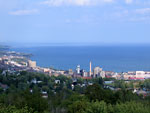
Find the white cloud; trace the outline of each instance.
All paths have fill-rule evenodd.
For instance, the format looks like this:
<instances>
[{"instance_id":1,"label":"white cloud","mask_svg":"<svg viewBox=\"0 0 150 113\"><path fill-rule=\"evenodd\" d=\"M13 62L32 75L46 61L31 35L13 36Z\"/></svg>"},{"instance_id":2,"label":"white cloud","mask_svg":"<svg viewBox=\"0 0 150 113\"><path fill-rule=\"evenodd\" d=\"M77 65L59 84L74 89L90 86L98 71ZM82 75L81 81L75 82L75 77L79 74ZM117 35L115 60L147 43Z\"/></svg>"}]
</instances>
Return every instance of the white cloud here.
<instances>
[{"instance_id":1,"label":"white cloud","mask_svg":"<svg viewBox=\"0 0 150 113\"><path fill-rule=\"evenodd\" d=\"M124 21L139 22L143 22L150 23L150 8L143 8L139 9L132 9L128 10L130 9L126 10L121 10L115 13L109 14L111 15L109 19L117 20Z\"/></svg>"},{"instance_id":2,"label":"white cloud","mask_svg":"<svg viewBox=\"0 0 150 113\"><path fill-rule=\"evenodd\" d=\"M144 8L140 9L137 9L134 11L138 14L150 14L150 8Z\"/></svg>"},{"instance_id":3,"label":"white cloud","mask_svg":"<svg viewBox=\"0 0 150 113\"><path fill-rule=\"evenodd\" d=\"M150 17L133 17L129 19L129 21L136 22L142 21L147 22L149 23Z\"/></svg>"},{"instance_id":4,"label":"white cloud","mask_svg":"<svg viewBox=\"0 0 150 113\"><path fill-rule=\"evenodd\" d=\"M111 3L115 0L48 0L41 3L44 4L51 6L60 6L65 5L70 6L68 5L82 6L87 6L96 5L100 3Z\"/></svg>"},{"instance_id":5,"label":"white cloud","mask_svg":"<svg viewBox=\"0 0 150 113\"><path fill-rule=\"evenodd\" d=\"M132 0L125 0L126 5L127 4L130 4L134 1Z\"/></svg>"},{"instance_id":6,"label":"white cloud","mask_svg":"<svg viewBox=\"0 0 150 113\"><path fill-rule=\"evenodd\" d=\"M38 10L37 9L34 9L30 10L19 10L8 13L11 15L29 15L38 13Z\"/></svg>"}]
</instances>

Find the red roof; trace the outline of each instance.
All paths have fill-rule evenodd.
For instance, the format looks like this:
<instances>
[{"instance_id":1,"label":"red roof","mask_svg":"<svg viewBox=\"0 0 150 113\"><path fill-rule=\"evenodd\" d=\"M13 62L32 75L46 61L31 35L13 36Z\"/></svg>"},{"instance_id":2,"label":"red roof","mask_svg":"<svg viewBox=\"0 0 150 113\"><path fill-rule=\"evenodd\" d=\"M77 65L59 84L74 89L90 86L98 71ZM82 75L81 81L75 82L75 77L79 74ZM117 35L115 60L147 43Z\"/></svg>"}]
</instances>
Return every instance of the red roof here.
<instances>
[{"instance_id":1,"label":"red roof","mask_svg":"<svg viewBox=\"0 0 150 113\"><path fill-rule=\"evenodd\" d=\"M107 76L106 74L106 78L113 78L111 76Z\"/></svg>"}]
</instances>

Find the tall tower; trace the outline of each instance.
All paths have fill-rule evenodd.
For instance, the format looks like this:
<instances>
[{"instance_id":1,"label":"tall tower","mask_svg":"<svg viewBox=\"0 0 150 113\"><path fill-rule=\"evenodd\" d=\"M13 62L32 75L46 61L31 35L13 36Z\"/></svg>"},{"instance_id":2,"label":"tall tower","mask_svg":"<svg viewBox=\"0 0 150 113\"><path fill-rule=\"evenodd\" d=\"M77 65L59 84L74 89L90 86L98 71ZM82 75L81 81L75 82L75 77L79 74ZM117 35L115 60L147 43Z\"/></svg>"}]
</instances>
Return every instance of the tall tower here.
<instances>
[{"instance_id":1,"label":"tall tower","mask_svg":"<svg viewBox=\"0 0 150 113\"><path fill-rule=\"evenodd\" d=\"M78 75L79 73L80 75L80 65L77 65L76 71Z\"/></svg>"},{"instance_id":2,"label":"tall tower","mask_svg":"<svg viewBox=\"0 0 150 113\"><path fill-rule=\"evenodd\" d=\"M92 68L91 70L92 66L91 67L92 64L90 60L90 70L89 74L90 78L92 75L92 70L91 72Z\"/></svg>"}]
</instances>

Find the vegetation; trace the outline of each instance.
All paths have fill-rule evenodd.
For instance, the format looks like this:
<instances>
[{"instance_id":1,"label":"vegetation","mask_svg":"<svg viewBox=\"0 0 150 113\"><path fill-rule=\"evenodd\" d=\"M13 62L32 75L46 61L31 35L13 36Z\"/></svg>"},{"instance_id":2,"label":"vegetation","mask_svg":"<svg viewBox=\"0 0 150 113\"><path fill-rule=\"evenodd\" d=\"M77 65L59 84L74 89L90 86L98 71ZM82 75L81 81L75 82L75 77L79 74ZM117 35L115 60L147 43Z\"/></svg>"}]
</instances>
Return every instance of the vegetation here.
<instances>
[{"instance_id":1,"label":"vegetation","mask_svg":"<svg viewBox=\"0 0 150 113\"><path fill-rule=\"evenodd\" d=\"M142 84L141 82L140 86L142 88L146 88L150 90L150 79L145 80Z\"/></svg>"},{"instance_id":2,"label":"vegetation","mask_svg":"<svg viewBox=\"0 0 150 113\"><path fill-rule=\"evenodd\" d=\"M90 80L78 79L75 83L70 77L62 76L57 76L59 77L45 75L40 73L32 73L23 71L23 72L11 74L10 73L2 74L2 69L0 72L0 109L0 113L150 113L150 97L144 98L135 94L125 88L121 86L121 90L115 91L110 90L104 88L104 83L102 78L98 78ZM149 81L147 80L141 84L142 86L149 87ZM47 92L49 98L43 98L43 92ZM125 82L115 81L116 87L118 87L117 84L123 84ZM55 80L59 80L58 84ZM89 83L93 83L93 85L89 85ZM73 89L72 84L75 84Z\"/></svg>"}]
</instances>

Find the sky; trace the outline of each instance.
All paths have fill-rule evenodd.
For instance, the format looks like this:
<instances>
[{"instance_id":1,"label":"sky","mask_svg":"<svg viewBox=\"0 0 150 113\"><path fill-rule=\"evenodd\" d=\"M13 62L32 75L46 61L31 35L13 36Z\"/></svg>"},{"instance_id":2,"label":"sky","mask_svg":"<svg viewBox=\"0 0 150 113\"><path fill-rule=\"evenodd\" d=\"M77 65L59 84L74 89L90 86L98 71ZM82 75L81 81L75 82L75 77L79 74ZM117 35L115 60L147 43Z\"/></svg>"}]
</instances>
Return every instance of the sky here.
<instances>
[{"instance_id":1,"label":"sky","mask_svg":"<svg viewBox=\"0 0 150 113\"><path fill-rule=\"evenodd\" d=\"M43 43L49 44L61 43L72 44L70 43L88 44L92 44L90 43L102 45L107 44L150 44L150 0L0 0L0 43L32 43L36 44Z\"/></svg>"}]
</instances>

